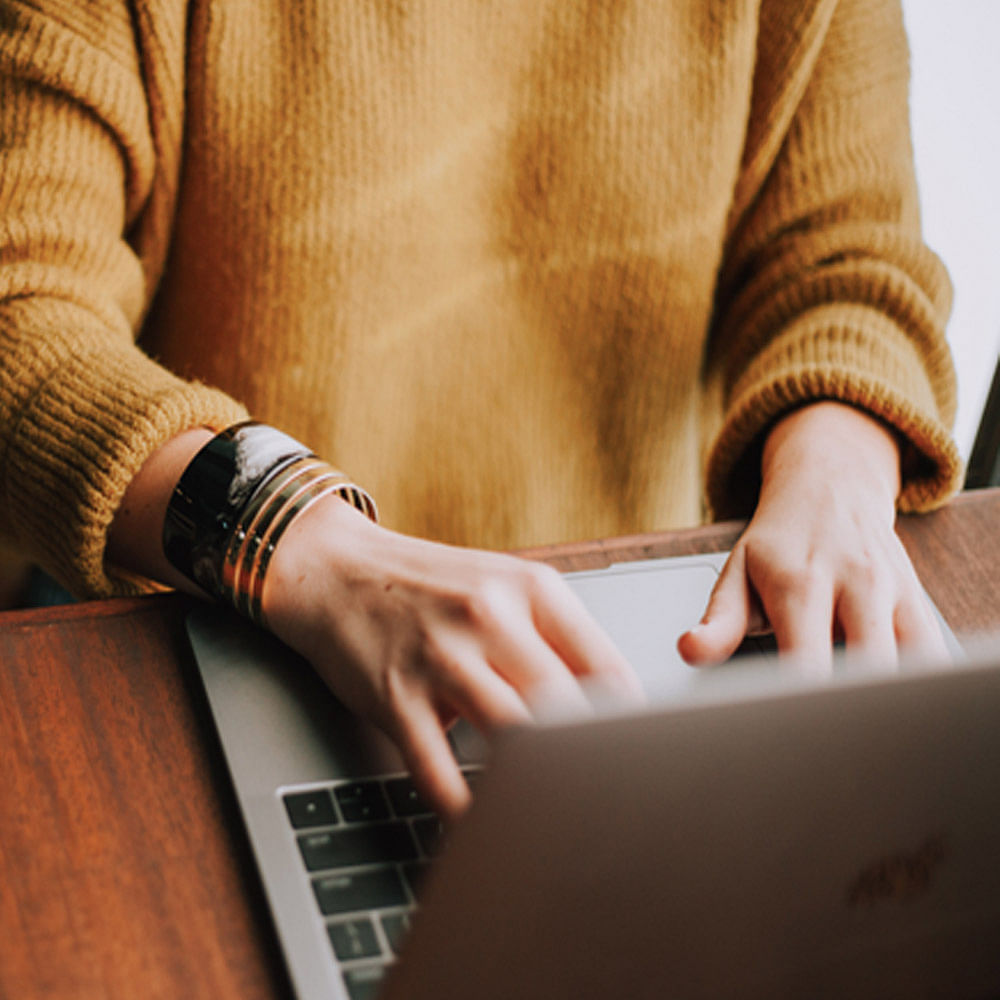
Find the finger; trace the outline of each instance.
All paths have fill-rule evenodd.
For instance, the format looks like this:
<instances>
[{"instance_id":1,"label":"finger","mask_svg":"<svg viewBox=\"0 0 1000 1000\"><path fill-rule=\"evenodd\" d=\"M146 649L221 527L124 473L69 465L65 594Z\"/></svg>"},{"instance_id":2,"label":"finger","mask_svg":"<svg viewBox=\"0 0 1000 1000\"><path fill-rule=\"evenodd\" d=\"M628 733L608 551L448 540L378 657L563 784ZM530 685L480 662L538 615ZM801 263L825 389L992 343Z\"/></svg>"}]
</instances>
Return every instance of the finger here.
<instances>
[{"instance_id":1,"label":"finger","mask_svg":"<svg viewBox=\"0 0 1000 1000\"><path fill-rule=\"evenodd\" d=\"M640 701L644 696L638 675L605 631L593 618L582 602L559 575L542 574L535 582L532 597L532 610L536 629L555 654L573 674L592 683L607 695Z\"/></svg>"},{"instance_id":2,"label":"finger","mask_svg":"<svg viewBox=\"0 0 1000 1000\"><path fill-rule=\"evenodd\" d=\"M845 646L851 653L864 657L873 668L892 669L897 665L898 656L892 599L882 588L868 589L844 588L836 605L835 618L842 632Z\"/></svg>"},{"instance_id":3,"label":"finger","mask_svg":"<svg viewBox=\"0 0 1000 1000\"><path fill-rule=\"evenodd\" d=\"M772 626L779 653L790 659L807 672L827 672L832 664L833 606L834 600L832 579L825 571L807 570L787 571L761 583L761 600Z\"/></svg>"},{"instance_id":4,"label":"finger","mask_svg":"<svg viewBox=\"0 0 1000 1000\"><path fill-rule=\"evenodd\" d=\"M713 589L700 623L683 634L678 641L678 651L688 664L699 666L724 662L732 656L746 635L752 616L752 594L746 571L745 547L737 546L730 555Z\"/></svg>"},{"instance_id":5,"label":"finger","mask_svg":"<svg viewBox=\"0 0 1000 1000\"><path fill-rule=\"evenodd\" d=\"M495 669L524 698L535 717L549 718L592 713L591 706L576 676L569 668L567 664L537 632L521 635L509 634L502 648L495 649L491 661Z\"/></svg>"},{"instance_id":6,"label":"finger","mask_svg":"<svg viewBox=\"0 0 1000 1000\"><path fill-rule=\"evenodd\" d=\"M894 546L903 580L901 597L896 602L893 622L899 650L917 652L947 661L951 659L951 653L946 642L941 623L908 555L897 536L893 535Z\"/></svg>"},{"instance_id":7,"label":"finger","mask_svg":"<svg viewBox=\"0 0 1000 1000\"><path fill-rule=\"evenodd\" d=\"M895 630L900 650L915 652L948 661L951 656L940 623L921 587L917 593L899 602L894 615Z\"/></svg>"},{"instance_id":8,"label":"finger","mask_svg":"<svg viewBox=\"0 0 1000 1000\"><path fill-rule=\"evenodd\" d=\"M476 652L469 651L445 658L436 673L436 691L439 699L485 734L496 729L528 724L532 719L531 712L523 699L507 680L499 674Z\"/></svg>"},{"instance_id":9,"label":"finger","mask_svg":"<svg viewBox=\"0 0 1000 1000\"><path fill-rule=\"evenodd\" d=\"M386 728L401 751L418 791L432 809L446 819L455 820L463 814L471 803L471 795L454 756L452 748L437 712L429 702L417 696L407 702L405 715L397 716Z\"/></svg>"}]
</instances>

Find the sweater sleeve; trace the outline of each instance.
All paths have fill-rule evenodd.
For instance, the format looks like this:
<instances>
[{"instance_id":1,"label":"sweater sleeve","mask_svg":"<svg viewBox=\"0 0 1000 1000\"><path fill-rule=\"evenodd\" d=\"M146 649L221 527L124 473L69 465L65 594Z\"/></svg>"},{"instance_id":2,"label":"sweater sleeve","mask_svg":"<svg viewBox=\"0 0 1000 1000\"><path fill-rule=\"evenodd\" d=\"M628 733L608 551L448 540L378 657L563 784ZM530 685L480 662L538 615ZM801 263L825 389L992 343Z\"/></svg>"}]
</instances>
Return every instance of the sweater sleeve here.
<instances>
[{"instance_id":1,"label":"sweater sleeve","mask_svg":"<svg viewBox=\"0 0 1000 1000\"><path fill-rule=\"evenodd\" d=\"M137 252L134 235L144 229L158 167L144 74L126 4L117 2L25 4L7 0L0 5L0 533L80 596L98 596L134 591L144 585L104 564L106 534L128 484L146 458L169 437L192 426L222 426L244 417L244 408L219 392L180 380L140 352L134 340L152 293L144 255Z\"/></svg>"},{"instance_id":2,"label":"sweater sleeve","mask_svg":"<svg viewBox=\"0 0 1000 1000\"><path fill-rule=\"evenodd\" d=\"M955 411L955 375L944 332L952 291L943 266L921 240L908 113L908 50L898 0L833 0L799 5L764 2L743 178L737 190L708 360L710 381L721 389L723 421L708 457L708 500L715 516L746 516L753 507L759 487L759 452L769 427L793 407L819 399L834 399L862 408L896 430L904 446L900 510L924 510L945 502L960 485L961 462L949 432Z\"/></svg>"}]
</instances>

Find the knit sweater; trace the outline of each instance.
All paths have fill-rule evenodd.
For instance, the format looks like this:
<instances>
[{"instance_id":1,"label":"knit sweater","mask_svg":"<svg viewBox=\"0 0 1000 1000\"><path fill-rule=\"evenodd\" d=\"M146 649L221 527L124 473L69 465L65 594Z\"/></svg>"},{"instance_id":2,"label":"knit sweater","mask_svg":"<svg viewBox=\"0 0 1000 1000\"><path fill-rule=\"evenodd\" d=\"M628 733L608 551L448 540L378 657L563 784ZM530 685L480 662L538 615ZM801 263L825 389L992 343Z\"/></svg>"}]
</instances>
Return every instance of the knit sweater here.
<instances>
[{"instance_id":1,"label":"knit sweater","mask_svg":"<svg viewBox=\"0 0 1000 1000\"><path fill-rule=\"evenodd\" d=\"M788 409L821 397L862 407L897 429L909 452L901 508L924 509L946 500L959 482L959 459L948 432L955 404L954 374L943 333L951 292L941 264L921 242L908 124L908 56L898 0L373 0L363 3L214 0L1 0L0 5L0 531L80 594L104 595L138 584L104 563L105 536L128 482L158 445L189 426L223 427L249 413L296 436L372 492L389 527L455 543L505 548L676 527L753 509L762 435Z\"/></svg>"}]
</instances>

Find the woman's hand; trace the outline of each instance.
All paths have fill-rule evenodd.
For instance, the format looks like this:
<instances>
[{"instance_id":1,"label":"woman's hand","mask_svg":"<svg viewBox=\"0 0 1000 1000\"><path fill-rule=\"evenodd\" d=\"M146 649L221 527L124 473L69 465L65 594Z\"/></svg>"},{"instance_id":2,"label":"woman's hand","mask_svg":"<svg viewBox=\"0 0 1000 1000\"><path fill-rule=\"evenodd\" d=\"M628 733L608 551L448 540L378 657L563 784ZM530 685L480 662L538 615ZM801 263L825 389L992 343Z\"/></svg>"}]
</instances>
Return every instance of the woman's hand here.
<instances>
[{"instance_id":1,"label":"woman's hand","mask_svg":"<svg viewBox=\"0 0 1000 1000\"><path fill-rule=\"evenodd\" d=\"M780 650L808 667L827 668L832 660L832 642L842 640L847 647L887 665L895 664L900 647L917 647L944 654L946 650L938 623L894 528L895 504L900 485L898 446L891 432L859 410L834 402L820 402L795 411L778 423L767 439L762 457L762 486L757 508L722 572L701 623L681 637L678 646L683 657L693 665L721 662L733 654L746 633L770 624Z\"/></svg>"},{"instance_id":2,"label":"woman's hand","mask_svg":"<svg viewBox=\"0 0 1000 1000\"><path fill-rule=\"evenodd\" d=\"M578 681L583 679L625 699L638 700L642 692L631 668L556 571L546 566L500 554L452 547L404 536L379 527L335 497L316 502L291 524L275 551L264 585L263 609L271 630L310 661L346 706L376 722L398 744L421 792L443 814L454 817L468 805L469 793L451 751L445 729L460 715L484 732L530 721L533 704L558 705L572 712L590 707Z\"/></svg>"},{"instance_id":3,"label":"woman's hand","mask_svg":"<svg viewBox=\"0 0 1000 1000\"><path fill-rule=\"evenodd\" d=\"M271 559L262 594L263 610L272 631L307 658L346 705L378 723L398 744L426 801L445 815L454 816L466 806L470 797L447 740L446 727L463 715L484 732L530 720L533 706L568 712L590 708L579 681L631 702L642 698L634 672L558 573L547 566L499 554L451 547L400 535L378 527L344 501L331 496L316 502L291 523ZM109 534L109 559L118 566L196 594L199 590L167 561L160 543L164 515L173 487L194 455L213 435L206 429L191 429L171 439L147 461L129 486Z\"/></svg>"}]
</instances>

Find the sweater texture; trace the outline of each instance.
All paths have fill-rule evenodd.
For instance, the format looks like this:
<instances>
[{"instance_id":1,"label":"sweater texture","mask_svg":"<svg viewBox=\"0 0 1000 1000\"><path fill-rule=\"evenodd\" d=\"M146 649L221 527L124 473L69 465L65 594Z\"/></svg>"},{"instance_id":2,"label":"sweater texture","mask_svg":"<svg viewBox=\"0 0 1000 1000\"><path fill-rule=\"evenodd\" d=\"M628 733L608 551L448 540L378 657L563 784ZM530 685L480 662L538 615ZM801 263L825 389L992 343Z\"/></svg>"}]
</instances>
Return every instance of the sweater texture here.
<instances>
[{"instance_id":1,"label":"sweater texture","mask_svg":"<svg viewBox=\"0 0 1000 1000\"><path fill-rule=\"evenodd\" d=\"M753 510L762 435L788 409L822 397L858 405L897 429L907 451L901 509L923 510L945 501L960 483L960 463L950 435L956 382L943 331L951 299L945 270L921 240L909 133L907 48L898 0L373 0L369 3L267 0L0 0L0 532L81 595L105 595L142 586L104 563L105 535L130 479L158 445L189 426L223 427L249 414L291 433L368 488L390 528L456 543L501 549L683 526Z\"/></svg>"}]
</instances>

